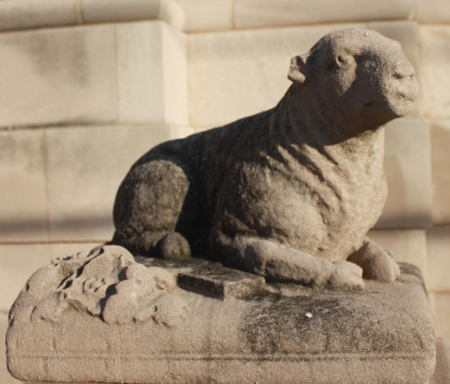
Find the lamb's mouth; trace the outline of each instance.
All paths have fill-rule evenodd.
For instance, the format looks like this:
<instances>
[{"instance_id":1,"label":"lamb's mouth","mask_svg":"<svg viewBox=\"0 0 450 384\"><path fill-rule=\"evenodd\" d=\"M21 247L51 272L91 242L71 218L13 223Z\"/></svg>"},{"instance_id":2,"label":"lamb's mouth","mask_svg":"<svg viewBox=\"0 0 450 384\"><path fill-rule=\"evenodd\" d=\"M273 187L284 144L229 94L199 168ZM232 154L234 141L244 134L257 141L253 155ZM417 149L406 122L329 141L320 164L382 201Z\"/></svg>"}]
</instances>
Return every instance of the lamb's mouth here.
<instances>
[{"instance_id":1,"label":"lamb's mouth","mask_svg":"<svg viewBox=\"0 0 450 384\"><path fill-rule=\"evenodd\" d=\"M384 108L388 107L388 109L390 104L387 100L385 101L378 101L376 102L372 101L368 101L363 104L364 108ZM411 104L415 101L415 97L410 97L409 95L401 94L400 94L397 99L397 100L394 104L410 105Z\"/></svg>"},{"instance_id":2,"label":"lamb's mouth","mask_svg":"<svg viewBox=\"0 0 450 384\"><path fill-rule=\"evenodd\" d=\"M411 110L413 108L414 98L408 97L403 95L394 102L384 101L368 101L363 104L363 110L372 115L378 115L381 119L385 118L389 120L407 115Z\"/></svg>"},{"instance_id":3,"label":"lamb's mouth","mask_svg":"<svg viewBox=\"0 0 450 384\"><path fill-rule=\"evenodd\" d=\"M384 108L389 104L386 102L377 102L369 101L364 104L365 109L366 108Z\"/></svg>"}]
</instances>

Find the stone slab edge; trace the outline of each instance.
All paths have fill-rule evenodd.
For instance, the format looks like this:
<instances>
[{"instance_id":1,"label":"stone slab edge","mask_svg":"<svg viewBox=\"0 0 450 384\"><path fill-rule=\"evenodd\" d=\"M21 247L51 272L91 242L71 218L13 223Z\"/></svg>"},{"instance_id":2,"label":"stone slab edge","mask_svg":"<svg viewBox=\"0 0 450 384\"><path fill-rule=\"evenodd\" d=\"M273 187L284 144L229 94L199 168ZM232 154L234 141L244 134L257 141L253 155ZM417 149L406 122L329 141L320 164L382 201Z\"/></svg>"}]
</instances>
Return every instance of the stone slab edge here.
<instances>
[{"instance_id":1,"label":"stone slab edge","mask_svg":"<svg viewBox=\"0 0 450 384\"><path fill-rule=\"evenodd\" d=\"M160 19L180 30L184 29L184 11L174 0L113 0L109 1L99 0L74 0L70 1L52 0L37 1L33 0L15 0L13 1L0 1L0 31L6 31L30 29L55 27L117 22L127 22Z\"/></svg>"},{"instance_id":2,"label":"stone slab edge","mask_svg":"<svg viewBox=\"0 0 450 384\"><path fill-rule=\"evenodd\" d=\"M190 309L181 323L170 327L152 321L122 325L106 324L98 318L73 310L57 322L36 320L29 323L27 316L14 318L8 331L8 367L13 376L24 382L107 383L191 383L195 382L252 383L295 383L312 384L329 383L331 376L335 382L344 384L373 383L422 384L433 374L435 362L433 328L422 284L416 276L403 274L401 281L388 285L371 281L365 294L321 293L279 300L219 301L189 292L178 292ZM364 342L351 346L358 323ZM309 320L301 314L307 310L315 314ZM327 340L319 339L323 334L329 334ZM327 332L327 324L332 326Z\"/></svg>"},{"instance_id":3,"label":"stone slab edge","mask_svg":"<svg viewBox=\"0 0 450 384\"><path fill-rule=\"evenodd\" d=\"M351 384L402 383L421 383L416 378L422 376L423 364L423 356L392 356L392 358L380 359L358 356L350 359L346 356L335 356L325 360L323 355L316 359L307 360L303 358L292 357L290 361L285 358L277 359L271 358L263 361L259 358L235 358L230 357L216 358L212 356L206 355L190 359L175 359L171 357L171 363L164 356L159 359L151 360L141 356L128 359L113 359L109 357L99 358L59 358L35 360L28 359L21 359L21 366L29 364L30 367L59 366L57 365L75 366L92 373L99 369L98 375L89 377L91 382L126 383L205 383L213 382L249 384L260 383L280 383L298 384L301 377L301 384L329 383L330 375L335 383ZM77 383L71 380L72 374L60 376L55 374L53 383ZM108 374L102 367L119 372L129 373L113 378L114 374ZM406 371L415 378L410 382L405 375ZM305 380L305 372L310 372L310 377ZM30 383L49 383L49 381L44 382L34 381ZM106 375L109 381L103 381ZM357 375L349 373L361 372ZM403 365L403 369L398 368Z\"/></svg>"}]
</instances>

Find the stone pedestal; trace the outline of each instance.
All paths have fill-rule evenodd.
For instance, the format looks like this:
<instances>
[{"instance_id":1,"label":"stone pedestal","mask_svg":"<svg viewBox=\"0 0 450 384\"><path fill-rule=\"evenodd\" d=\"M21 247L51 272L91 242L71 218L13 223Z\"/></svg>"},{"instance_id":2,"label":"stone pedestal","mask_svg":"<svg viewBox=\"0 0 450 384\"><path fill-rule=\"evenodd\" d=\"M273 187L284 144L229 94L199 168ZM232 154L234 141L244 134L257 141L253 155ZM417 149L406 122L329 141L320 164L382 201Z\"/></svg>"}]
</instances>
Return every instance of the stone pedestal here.
<instances>
[{"instance_id":1,"label":"stone pedestal","mask_svg":"<svg viewBox=\"0 0 450 384\"><path fill-rule=\"evenodd\" d=\"M366 281L365 292L352 293L321 291L290 284L269 285L260 277L228 269L214 263L198 260L185 264L137 258L138 263L121 247L104 247L91 252L57 260L33 274L11 309L7 342L8 366L13 375L24 382L109 383L303 383L365 383L423 384L431 377L435 364L435 343L434 330L423 283L416 268L403 264L400 280L389 284Z\"/></svg>"}]
</instances>

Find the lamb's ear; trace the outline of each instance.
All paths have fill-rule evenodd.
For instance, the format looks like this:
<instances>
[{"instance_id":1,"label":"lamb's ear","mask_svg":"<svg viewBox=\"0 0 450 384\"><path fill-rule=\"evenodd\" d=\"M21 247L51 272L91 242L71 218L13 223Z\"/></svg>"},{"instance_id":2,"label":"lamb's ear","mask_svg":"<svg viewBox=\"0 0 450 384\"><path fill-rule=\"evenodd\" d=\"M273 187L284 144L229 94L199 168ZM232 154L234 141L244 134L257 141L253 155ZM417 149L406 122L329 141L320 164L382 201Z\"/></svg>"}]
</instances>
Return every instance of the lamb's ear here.
<instances>
[{"instance_id":1,"label":"lamb's ear","mask_svg":"<svg viewBox=\"0 0 450 384\"><path fill-rule=\"evenodd\" d=\"M297 83L302 84L305 82L306 78L306 67L305 60L303 56L296 56L291 59L290 68L288 74L288 79L292 81Z\"/></svg>"}]
</instances>

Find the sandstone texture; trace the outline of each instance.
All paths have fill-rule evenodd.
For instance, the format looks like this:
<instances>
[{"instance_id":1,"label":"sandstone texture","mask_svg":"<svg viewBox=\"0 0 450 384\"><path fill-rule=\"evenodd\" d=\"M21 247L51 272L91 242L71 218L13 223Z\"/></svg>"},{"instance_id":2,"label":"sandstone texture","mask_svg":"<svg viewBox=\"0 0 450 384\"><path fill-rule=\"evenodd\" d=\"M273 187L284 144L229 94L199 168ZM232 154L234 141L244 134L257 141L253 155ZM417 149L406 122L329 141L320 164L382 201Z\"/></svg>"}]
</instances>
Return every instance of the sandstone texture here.
<instances>
[{"instance_id":1,"label":"sandstone texture","mask_svg":"<svg viewBox=\"0 0 450 384\"><path fill-rule=\"evenodd\" d=\"M261 277L222 267L208 261L173 261L139 258L137 264L125 249L115 246L102 246L93 250L54 260L50 265L40 269L30 278L11 309L7 337L8 370L22 382L180 383L350 383L387 383L424 384L433 373L435 362L435 343L433 325L422 280L417 268L404 264L398 281L389 284L368 280L364 293L316 290L296 284L265 284Z\"/></svg>"},{"instance_id":2,"label":"sandstone texture","mask_svg":"<svg viewBox=\"0 0 450 384\"><path fill-rule=\"evenodd\" d=\"M43 0L38 3L31 0L18 0L0 4L0 31L18 30L38 28L48 28L60 26L76 26L86 24L90 24L160 19L182 30L184 23L184 15L182 10L173 0L113 0L107 4L100 0L86 0L82 1L72 0L61 2L57 0Z\"/></svg>"},{"instance_id":3,"label":"sandstone texture","mask_svg":"<svg viewBox=\"0 0 450 384\"><path fill-rule=\"evenodd\" d=\"M361 290L363 286L362 276L381 281L393 281L400 275L397 265L382 249L364 237L380 216L386 197L387 190L383 166L384 144L384 125L390 120L407 114L413 106L418 90L413 68L401 51L400 44L369 30L347 29L330 33L319 40L309 52L292 59L288 77L293 83L284 97L274 109L238 121L227 126L159 145L143 156L132 168L119 189L114 209L115 232L112 243L123 246L136 255L177 259L202 256L219 261L227 266L260 275L270 281L299 283L310 286L349 290Z\"/></svg>"},{"instance_id":4,"label":"sandstone texture","mask_svg":"<svg viewBox=\"0 0 450 384\"><path fill-rule=\"evenodd\" d=\"M438 338L436 344L436 368L434 373L430 381L430 384L445 384L450 382L450 340L442 338Z\"/></svg>"}]
</instances>

